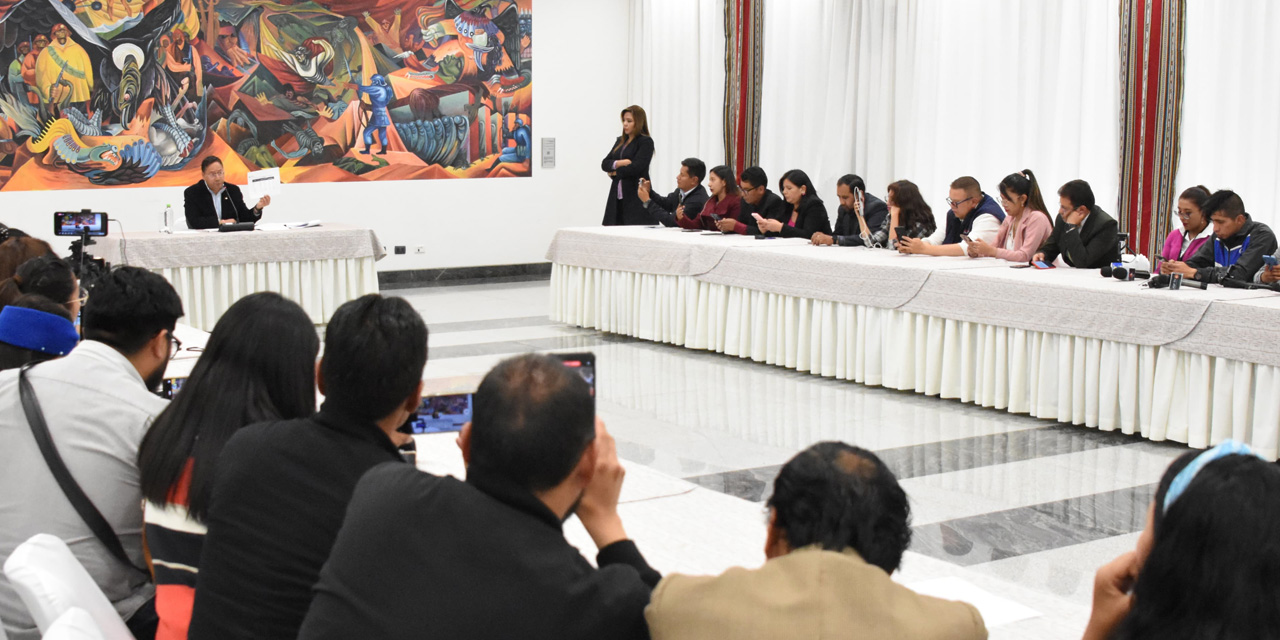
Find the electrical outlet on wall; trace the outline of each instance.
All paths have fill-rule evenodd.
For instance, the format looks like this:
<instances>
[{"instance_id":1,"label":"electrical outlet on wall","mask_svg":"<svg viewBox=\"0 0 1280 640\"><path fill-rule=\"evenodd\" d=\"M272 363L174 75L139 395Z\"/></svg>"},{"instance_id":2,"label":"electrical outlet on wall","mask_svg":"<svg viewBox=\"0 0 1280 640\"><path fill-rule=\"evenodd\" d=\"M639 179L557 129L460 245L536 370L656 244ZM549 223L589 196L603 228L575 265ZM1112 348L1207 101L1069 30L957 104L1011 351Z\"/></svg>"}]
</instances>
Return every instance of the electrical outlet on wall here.
<instances>
[{"instance_id":1,"label":"electrical outlet on wall","mask_svg":"<svg viewBox=\"0 0 1280 640\"><path fill-rule=\"evenodd\" d=\"M394 251L395 255L404 255L406 252L406 247L402 245L398 245L394 247Z\"/></svg>"},{"instance_id":2,"label":"electrical outlet on wall","mask_svg":"<svg viewBox=\"0 0 1280 640\"><path fill-rule=\"evenodd\" d=\"M426 247L422 245L419 245L415 247L415 249L414 254L422 255L426 253L425 248Z\"/></svg>"}]
</instances>

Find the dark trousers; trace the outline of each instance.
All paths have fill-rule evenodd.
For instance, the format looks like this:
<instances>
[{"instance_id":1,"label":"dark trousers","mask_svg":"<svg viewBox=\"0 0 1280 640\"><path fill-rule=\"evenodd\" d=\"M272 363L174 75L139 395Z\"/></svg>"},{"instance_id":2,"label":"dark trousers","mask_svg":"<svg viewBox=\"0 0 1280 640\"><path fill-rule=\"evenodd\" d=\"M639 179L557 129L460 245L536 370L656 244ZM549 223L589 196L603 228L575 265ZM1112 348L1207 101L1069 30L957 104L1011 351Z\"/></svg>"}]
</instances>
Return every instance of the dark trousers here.
<instances>
[{"instance_id":1,"label":"dark trousers","mask_svg":"<svg viewBox=\"0 0 1280 640\"><path fill-rule=\"evenodd\" d=\"M154 640L158 625L158 615L156 611L154 598L151 598L125 622L127 627L136 640Z\"/></svg>"}]
</instances>

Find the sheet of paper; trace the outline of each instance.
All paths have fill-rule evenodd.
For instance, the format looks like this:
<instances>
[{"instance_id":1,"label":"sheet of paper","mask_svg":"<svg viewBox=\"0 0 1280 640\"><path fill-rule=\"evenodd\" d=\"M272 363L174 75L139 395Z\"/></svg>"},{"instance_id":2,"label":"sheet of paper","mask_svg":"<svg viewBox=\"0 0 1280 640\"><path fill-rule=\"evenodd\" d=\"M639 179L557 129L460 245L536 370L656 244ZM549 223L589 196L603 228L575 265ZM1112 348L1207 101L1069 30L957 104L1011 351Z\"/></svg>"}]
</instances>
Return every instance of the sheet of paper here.
<instances>
[{"instance_id":1,"label":"sheet of paper","mask_svg":"<svg viewBox=\"0 0 1280 640\"><path fill-rule=\"evenodd\" d=\"M246 203L251 203L264 196L276 196L280 193L281 179L279 168L270 168L247 173L247 183L243 192Z\"/></svg>"},{"instance_id":2,"label":"sheet of paper","mask_svg":"<svg viewBox=\"0 0 1280 640\"><path fill-rule=\"evenodd\" d=\"M960 578L952 577L944 577L912 583L905 586L920 594L950 600L965 602L977 608L983 618L985 626L989 629L1040 616L1040 612L1018 603L990 593Z\"/></svg>"}]
</instances>

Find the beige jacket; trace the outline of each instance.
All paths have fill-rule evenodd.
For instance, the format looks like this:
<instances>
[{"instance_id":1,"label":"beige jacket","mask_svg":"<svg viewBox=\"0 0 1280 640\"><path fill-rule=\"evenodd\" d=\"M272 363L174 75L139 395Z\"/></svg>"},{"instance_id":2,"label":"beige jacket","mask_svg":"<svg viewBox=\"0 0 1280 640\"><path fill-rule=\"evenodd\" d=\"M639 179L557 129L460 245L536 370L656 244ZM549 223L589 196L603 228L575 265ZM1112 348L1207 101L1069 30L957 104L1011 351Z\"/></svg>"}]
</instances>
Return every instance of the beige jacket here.
<instances>
[{"instance_id":1,"label":"beige jacket","mask_svg":"<svg viewBox=\"0 0 1280 640\"><path fill-rule=\"evenodd\" d=\"M883 570L865 562L852 549L841 553L808 547L766 562L763 567L753 570L734 568L719 576L669 575L659 584L645 613L653 640L713 639L758 640L789 639L981 640L988 637L981 615L971 605L919 595L893 581Z\"/></svg>"}]
</instances>

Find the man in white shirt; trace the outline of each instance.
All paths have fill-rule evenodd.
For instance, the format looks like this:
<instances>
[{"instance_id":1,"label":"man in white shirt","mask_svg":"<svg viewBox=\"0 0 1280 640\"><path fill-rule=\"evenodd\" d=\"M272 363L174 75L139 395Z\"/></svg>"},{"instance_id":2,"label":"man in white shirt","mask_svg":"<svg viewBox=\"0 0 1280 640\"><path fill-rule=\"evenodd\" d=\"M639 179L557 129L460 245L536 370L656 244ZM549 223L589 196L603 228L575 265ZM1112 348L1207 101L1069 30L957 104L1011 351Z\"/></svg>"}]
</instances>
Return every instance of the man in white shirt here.
<instances>
[{"instance_id":1,"label":"man in white shirt","mask_svg":"<svg viewBox=\"0 0 1280 640\"><path fill-rule=\"evenodd\" d=\"M940 256L967 256L969 241L979 239L988 244L995 244L996 236L1005 216L1003 208L991 197L983 192L978 181L969 175L955 179L951 184L947 202L950 208L945 225L940 225L932 236L924 239L906 238L899 241L899 252L906 254L920 254Z\"/></svg>"},{"instance_id":2,"label":"man in white shirt","mask_svg":"<svg viewBox=\"0 0 1280 640\"><path fill-rule=\"evenodd\" d=\"M108 551L70 503L43 457L20 402L19 369L0 372L0 563L4 563L15 548L37 533L48 533L63 539L139 640L155 635L154 588L143 568L141 493L137 465L138 447L150 423L168 404L152 392L160 386L170 357L178 345L172 334L183 305L172 286L161 276L136 267L120 267L103 276L93 288L82 317L85 340L64 358L39 364L26 372L57 452L77 484L110 525L133 565L129 566ZM0 575L0 617L10 640L34 640L40 636L29 613L9 583Z\"/></svg>"}]
</instances>

